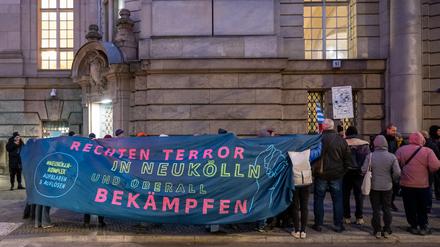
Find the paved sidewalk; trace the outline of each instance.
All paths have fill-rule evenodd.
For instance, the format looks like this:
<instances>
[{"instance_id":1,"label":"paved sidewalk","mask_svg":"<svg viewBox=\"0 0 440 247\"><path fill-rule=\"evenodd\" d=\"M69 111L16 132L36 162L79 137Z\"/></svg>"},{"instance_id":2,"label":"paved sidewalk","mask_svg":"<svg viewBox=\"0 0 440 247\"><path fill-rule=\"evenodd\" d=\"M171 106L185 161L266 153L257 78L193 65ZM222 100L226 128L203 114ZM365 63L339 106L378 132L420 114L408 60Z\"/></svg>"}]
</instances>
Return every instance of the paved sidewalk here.
<instances>
[{"instance_id":1,"label":"paved sidewalk","mask_svg":"<svg viewBox=\"0 0 440 247\"><path fill-rule=\"evenodd\" d=\"M350 225L346 226L347 230L340 235L331 230L331 203L328 197L326 201L326 224L321 234L309 228L307 232L309 237L303 241L292 238L286 229L276 228L266 233L253 232L254 224L240 224L237 229L233 229L229 226L224 227L225 232L213 234L205 231L204 226L179 225L171 224L153 224L143 223L121 219L106 219L107 226L101 229L95 225L89 228L83 227L82 222L83 215L62 209L52 210L51 218L56 227L47 229L35 229L32 222L28 220L21 220L24 207L25 191L21 190L9 191L7 176L0 176L0 227L0 246L25 246L29 243L41 243L44 247L44 243L63 242L89 243L94 242L110 243L121 242L137 243L212 244L250 243L259 244L332 244L365 243L371 244L378 243L388 243L392 244L401 243L411 244L420 243L428 244L433 243L440 243L440 202L434 201L433 212L430 216L430 223L435 233L429 236L417 236L409 234L405 230L407 225L400 198L397 204L401 211L393 213L393 229L394 233L390 239L375 239L371 234L370 219L371 213L369 200L365 200L365 220L367 224L362 226ZM313 219L312 206L310 207L310 226Z\"/></svg>"}]
</instances>

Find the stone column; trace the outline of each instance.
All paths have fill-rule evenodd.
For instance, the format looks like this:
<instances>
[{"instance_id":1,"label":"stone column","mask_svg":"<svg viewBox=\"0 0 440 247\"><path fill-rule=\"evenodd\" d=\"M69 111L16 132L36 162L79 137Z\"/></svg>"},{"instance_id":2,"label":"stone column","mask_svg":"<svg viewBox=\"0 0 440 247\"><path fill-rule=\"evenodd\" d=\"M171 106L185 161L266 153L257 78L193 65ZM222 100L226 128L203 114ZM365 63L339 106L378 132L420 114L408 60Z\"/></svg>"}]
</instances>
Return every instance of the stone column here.
<instances>
[{"instance_id":1,"label":"stone column","mask_svg":"<svg viewBox=\"0 0 440 247\"><path fill-rule=\"evenodd\" d=\"M399 133L407 134L421 129L422 125L422 62L421 58L422 54L421 23L421 2L416 0L412 1L390 0L390 42L389 65L389 82L387 86L387 91L388 101L387 112L388 120L397 125Z\"/></svg>"}]
</instances>

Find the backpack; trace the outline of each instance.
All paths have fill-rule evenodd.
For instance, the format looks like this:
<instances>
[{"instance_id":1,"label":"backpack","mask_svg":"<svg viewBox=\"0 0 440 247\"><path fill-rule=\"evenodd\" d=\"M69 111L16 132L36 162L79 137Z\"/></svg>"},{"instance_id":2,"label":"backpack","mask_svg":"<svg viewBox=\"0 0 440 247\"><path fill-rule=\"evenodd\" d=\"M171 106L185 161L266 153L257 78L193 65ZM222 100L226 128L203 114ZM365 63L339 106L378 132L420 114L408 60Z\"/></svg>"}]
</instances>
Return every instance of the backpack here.
<instances>
[{"instance_id":1,"label":"backpack","mask_svg":"<svg viewBox=\"0 0 440 247\"><path fill-rule=\"evenodd\" d=\"M361 170L363 164L364 158L365 160L365 155L361 154L358 149L360 147L358 146L350 146L351 154L351 160L352 158L351 166L348 168L351 170Z\"/></svg>"},{"instance_id":2,"label":"backpack","mask_svg":"<svg viewBox=\"0 0 440 247\"><path fill-rule=\"evenodd\" d=\"M292 163L293 181L294 185L297 186L304 186L312 184L312 172L310 162L309 160L310 156L310 149L300 152L290 151L288 152L290 159Z\"/></svg>"}]
</instances>

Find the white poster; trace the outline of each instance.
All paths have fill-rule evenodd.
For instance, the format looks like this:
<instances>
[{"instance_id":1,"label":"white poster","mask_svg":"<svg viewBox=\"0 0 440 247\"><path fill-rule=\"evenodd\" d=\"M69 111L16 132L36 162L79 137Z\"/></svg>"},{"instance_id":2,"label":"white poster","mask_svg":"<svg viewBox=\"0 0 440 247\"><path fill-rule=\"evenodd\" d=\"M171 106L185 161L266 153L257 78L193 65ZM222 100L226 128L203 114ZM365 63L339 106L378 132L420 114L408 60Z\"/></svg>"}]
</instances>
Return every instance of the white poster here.
<instances>
[{"instance_id":1,"label":"white poster","mask_svg":"<svg viewBox=\"0 0 440 247\"><path fill-rule=\"evenodd\" d=\"M354 117L353 110L353 106L352 87L350 86L343 86L339 87L332 87L332 91L333 113L333 118L336 119L352 118Z\"/></svg>"}]
</instances>

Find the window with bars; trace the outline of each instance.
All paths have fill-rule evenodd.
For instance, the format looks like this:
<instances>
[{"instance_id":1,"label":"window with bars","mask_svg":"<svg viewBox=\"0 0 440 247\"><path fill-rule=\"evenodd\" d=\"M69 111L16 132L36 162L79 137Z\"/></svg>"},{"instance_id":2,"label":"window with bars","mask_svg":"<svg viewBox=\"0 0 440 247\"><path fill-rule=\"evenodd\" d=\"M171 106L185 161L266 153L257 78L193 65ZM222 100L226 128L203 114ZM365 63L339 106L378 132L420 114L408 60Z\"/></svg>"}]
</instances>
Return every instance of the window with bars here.
<instances>
[{"instance_id":1,"label":"window with bars","mask_svg":"<svg viewBox=\"0 0 440 247\"><path fill-rule=\"evenodd\" d=\"M308 59L344 59L348 58L348 52L349 14L349 0L304 0L304 28L305 58Z\"/></svg>"},{"instance_id":2,"label":"window with bars","mask_svg":"<svg viewBox=\"0 0 440 247\"><path fill-rule=\"evenodd\" d=\"M39 68L46 70L69 70L73 61L74 54L73 50L74 46L74 30L73 26L74 22L74 13L73 8L74 0L40 0L39 5Z\"/></svg>"},{"instance_id":3,"label":"window with bars","mask_svg":"<svg viewBox=\"0 0 440 247\"><path fill-rule=\"evenodd\" d=\"M308 101L307 106L308 112L307 125L307 129L308 133L318 133L319 131L318 121L317 114L317 106L320 105L322 113L323 111L324 113L324 93L319 91L315 91L313 92L308 92Z\"/></svg>"}]
</instances>

